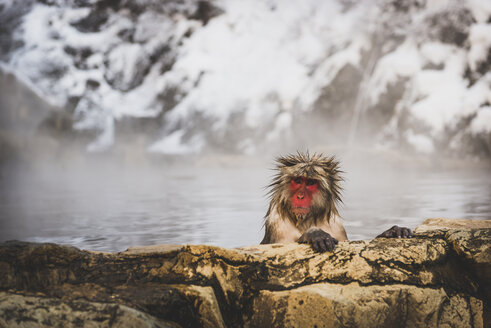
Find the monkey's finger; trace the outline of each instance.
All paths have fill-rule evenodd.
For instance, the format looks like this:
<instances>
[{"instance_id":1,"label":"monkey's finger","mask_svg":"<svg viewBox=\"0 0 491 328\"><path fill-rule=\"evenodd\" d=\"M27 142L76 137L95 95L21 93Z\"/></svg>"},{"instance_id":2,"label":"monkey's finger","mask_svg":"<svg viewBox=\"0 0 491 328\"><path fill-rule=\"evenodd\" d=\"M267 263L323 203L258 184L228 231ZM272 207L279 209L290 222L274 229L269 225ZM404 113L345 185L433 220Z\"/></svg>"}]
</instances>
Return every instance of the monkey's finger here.
<instances>
[{"instance_id":1,"label":"monkey's finger","mask_svg":"<svg viewBox=\"0 0 491 328\"><path fill-rule=\"evenodd\" d=\"M405 238L413 238L414 236L413 231L411 229L407 228L406 229L407 233L407 237Z\"/></svg>"},{"instance_id":2,"label":"monkey's finger","mask_svg":"<svg viewBox=\"0 0 491 328\"><path fill-rule=\"evenodd\" d=\"M335 245L336 245L340 242L336 239L334 238L332 239Z\"/></svg>"},{"instance_id":3,"label":"monkey's finger","mask_svg":"<svg viewBox=\"0 0 491 328\"><path fill-rule=\"evenodd\" d=\"M331 251L333 249L333 245L331 244L331 240L329 239L324 239L321 241L322 247L323 245L324 252L329 251Z\"/></svg>"},{"instance_id":4,"label":"monkey's finger","mask_svg":"<svg viewBox=\"0 0 491 328\"><path fill-rule=\"evenodd\" d=\"M327 244L326 245L326 240L322 239L321 238L318 242L319 246L320 246L320 250L321 252L325 252L329 250L329 248Z\"/></svg>"},{"instance_id":5,"label":"monkey's finger","mask_svg":"<svg viewBox=\"0 0 491 328\"><path fill-rule=\"evenodd\" d=\"M313 240L311 244L312 247L315 252L322 252L322 248L321 244L319 240Z\"/></svg>"},{"instance_id":6,"label":"monkey's finger","mask_svg":"<svg viewBox=\"0 0 491 328\"><path fill-rule=\"evenodd\" d=\"M321 239L320 242L321 247L322 251L322 252L333 251L331 250L335 247L334 246L331 242L330 239Z\"/></svg>"},{"instance_id":7,"label":"monkey's finger","mask_svg":"<svg viewBox=\"0 0 491 328\"><path fill-rule=\"evenodd\" d=\"M389 238L390 236L390 230L386 230L388 231L385 231L376 237L377 238Z\"/></svg>"},{"instance_id":8,"label":"monkey's finger","mask_svg":"<svg viewBox=\"0 0 491 328\"><path fill-rule=\"evenodd\" d=\"M330 240L326 240L326 246L327 244L328 251L333 251L336 246L337 242L337 240L335 239L328 239Z\"/></svg>"},{"instance_id":9,"label":"monkey's finger","mask_svg":"<svg viewBox=\"0 0 491 328\"><path fill-rule=\"evenodd\" d=\"M402 237L404 238L408 238L409 234L410 230L409 232L409 229L405 228L402 228Z\"/></svg>"},{"instance_id":10,"label":"monkey's finger","mask_svg":"<svg viewBox=\"0 0 491 328\"><path fill-rule=\"evenodd\" d=\"M378 236L376 237L388 238L392 237L390 235L392 231L390 228L389 230L387 230L383 232Z\"/></svg>"}]
</instances>

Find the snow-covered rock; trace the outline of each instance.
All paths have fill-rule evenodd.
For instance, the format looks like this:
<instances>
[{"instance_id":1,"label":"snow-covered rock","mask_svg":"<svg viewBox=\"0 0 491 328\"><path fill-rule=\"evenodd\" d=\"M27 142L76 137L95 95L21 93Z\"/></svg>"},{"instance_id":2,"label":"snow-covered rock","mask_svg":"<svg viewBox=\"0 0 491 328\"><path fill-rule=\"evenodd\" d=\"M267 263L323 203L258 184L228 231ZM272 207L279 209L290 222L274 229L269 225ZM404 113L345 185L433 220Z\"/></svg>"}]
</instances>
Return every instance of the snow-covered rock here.
<instances>
[{"instance_id":1,"label":"snow-covered rock","mask_svg":"<svg viewBox=\"0 0 491 328\"><path fill-rule=\"evenodd\" d=\"M446 152L491 156L489 109L491 102L491 4L488 0L442 1L405 0L401 1L382 0L366 2L346 0L317 1L241 0L192 1L188 0L168 0L74 1L30 1L21 6L15 1L4 1L0 6L0 17L5 27L0 31L1 63L53 104L62 107L75 100L74 115L76 129L97 131L99 137L87 146L89 150L104 150L117 143L118 122L123 119L153 118L161 128L159 133L148 133L147 146L149 151L167 153L197 153L211 148L248 153L258 152L271 145L283 144L287 148L322 146L334 142L404 148L423 153Z\"/></svg>"}]
</instances>

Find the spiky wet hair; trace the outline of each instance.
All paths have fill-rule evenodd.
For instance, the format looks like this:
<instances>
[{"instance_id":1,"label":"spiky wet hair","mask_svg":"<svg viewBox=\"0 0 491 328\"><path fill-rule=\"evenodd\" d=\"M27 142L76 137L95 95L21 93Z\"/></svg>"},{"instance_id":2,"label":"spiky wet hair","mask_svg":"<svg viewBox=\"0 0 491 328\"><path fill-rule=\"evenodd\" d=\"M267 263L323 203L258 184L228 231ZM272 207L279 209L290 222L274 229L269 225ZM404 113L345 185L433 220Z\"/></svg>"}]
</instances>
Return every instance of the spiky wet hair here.
<instances>
[{"instance_id":1,"label":"spiky wet hair","mask_svg":"<svg viewBox=\"0 0 491 328\"><path fill-rule=\"evenodd\" d=\"M274 177L272 183L268 186L270 189L269 193L271 200L270 207L266 215L267 217L275 204L280 215L288 217L298 226L297 218L292 216L288 192L291 179L295 177L302 177L314 179L319 182L319 189L322 194L324 204L323 205L324 213L314 213L312 218L315 222L327 218L328 221L334 215L339 215L337 208L337 204L342 202L341 197L342 188L339 183L343 180L341 176L342 171L339 168L339 162L333 157L326 157L322 154L317 154L301 153L299 152L295 155L292 154L276 158L276 167L277 173Z\"/></svg>"}]
</instances>

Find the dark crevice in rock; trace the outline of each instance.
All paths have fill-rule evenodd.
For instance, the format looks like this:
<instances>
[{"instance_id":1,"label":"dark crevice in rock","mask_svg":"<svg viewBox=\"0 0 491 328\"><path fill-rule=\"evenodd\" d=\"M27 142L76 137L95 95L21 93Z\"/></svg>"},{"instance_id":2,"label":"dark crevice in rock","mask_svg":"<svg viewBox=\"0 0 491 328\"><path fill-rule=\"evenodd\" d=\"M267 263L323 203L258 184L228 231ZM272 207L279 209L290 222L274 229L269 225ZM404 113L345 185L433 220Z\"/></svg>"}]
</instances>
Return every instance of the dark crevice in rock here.
<instances>
[{"instance_id":1,"label":"dark crevice in rock","mask_svg":"<svg viewBox=\"0 0 491 328\"><path fill-rule=\"evenodd\" d=\"M234 322L235 323L240 322L241 320L239 311L237 311L235 306L234 306L233 302L227 301L227 297L225 294L219 281L216 277L212 277L210 282L210 286L213 290L218 303L218 305L224 321L227 327L235 326Z\"/></svg>"},{"instance_id":2,"label":"dark crevice in rock","mask_svg":"<svg viewBox=\"0 0 491 328\"><path fill-rule=\"evenodd\" d=\"M71 25L81 32L85 33L89 33L100 32L102 29L104 24L108 21L109 15L106 11L102 11L100 10L94 9L85 17L75 22L71 23Z\"/></svg>"},{"instance_id":3,"label":"dark crevice in rock","mask_svg":"<svg viewBox=\"0 0 491 328\"><path fill-rule=\"evenodd\" d=\"M457 10L449 10L445 12L441 12L431 16L426 19L426 23L429 28L428 31L430 37L442 41L443 43L454 44L460 47L463 47L469 35L469 26L476 22L470 10L464 8Z\"/></svg>"},{"instance_id":4,"label":"dark crevice in rock","mask_svg":"<svg viewBox=\"0 0 491 328\"><path fill-rule=\"evenodd\" d=\"M203 256L203 254L200 254L194 253L190 250L183 249L185 250L182 251L192 256L200 261L202 260L217 259L230 266L238 268L250 265L252 261L246 260L240 261L236 260L232 260L223 256L221 256L215 253L211 250L207 251L206 254L208 256Z\"/></svg>"},{"instance_id":5,"label":"dark crevice in rock","mask_svg":"<svg viewBox=\"0 0 491 328\"><path fill-rule=\"evenodd\" d=\"M195 19L200 21L205 25L213 18L220 15L224 13L224 11L220 8L215 6L212 2L208 1L206 1L200 0L202 1L198 1L197 7L195 12L190 17L191 19Z\"/></svg>"},{"instance_id":6,"label":"dark crevice in rock","mask_svg":"<svg viewBox=\"0 0 491 328\"><path fill-rule=\"evenodd\" d=\"M0 60L8 61L9 57L14 53L14 51L20 48L24 45L24 42L15 31L20 27L23 21L23 16L31 10L34 1L28 0L29 1L13 2L8 6L0 3Z\"/></svg>"},{"instance_id":7,"label":"dark crevice in rock","mask_svg":"<svg viewBox=\"0 0 491 328\"><path fill-rule=\"evenodd\" d=\"M489 49L488 47L486 58L478 63L476 68L473 71L468 65L464 73L464 78L468 80L469 82L469 87L474 85L481 77L488 73L491 69L491 46Z\"/></svg>"}]
</instances>

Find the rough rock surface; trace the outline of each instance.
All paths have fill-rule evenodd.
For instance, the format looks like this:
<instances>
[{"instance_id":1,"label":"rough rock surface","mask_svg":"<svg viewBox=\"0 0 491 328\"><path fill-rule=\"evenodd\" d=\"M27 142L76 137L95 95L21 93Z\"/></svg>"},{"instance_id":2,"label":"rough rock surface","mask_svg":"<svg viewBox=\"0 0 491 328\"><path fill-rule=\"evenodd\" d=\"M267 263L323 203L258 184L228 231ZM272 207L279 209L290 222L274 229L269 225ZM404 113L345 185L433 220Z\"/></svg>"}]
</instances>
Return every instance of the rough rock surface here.
<instances>
[{"instance_id":1,"label":"rough rock surface","mask_svg":"<svg viewBox=\"0 0 491 328\"><path fill-rule=\"evenodd\" d=\"M45 298L28 296L24 296L0 292L0 327L38 327L42 326L53 327L141 327L170 328L179 327L178 325L157 319L149 315L120 304L110 303L101 303L75 300L66 302L58 298Z\"/></svg>"},{"instance_id":2,"label":"rough rock surface","mask_svg":"<svg viewBox=\"0 0 491 328\"><path fill-rule=\"evenodd\" d=\"M116 325L122 321L131 326L166 327L178 326L187 327L342 327L350 326L405 327L437 326L448 327L484 327L491 322L489 281L491 277L491 221L459 221L438 219L426 221L418 229L414 239L378 239L367 241L341 242L333 252L316 254L308 246L295 244L262 245L237 249L225 249L211 246L171 245L132 248L122 253L97 253L54 244L38 244L14 241L0 244L0 326L30 327L59 322L62 326L91 325Z\"/></svg>"}]
</instances>

